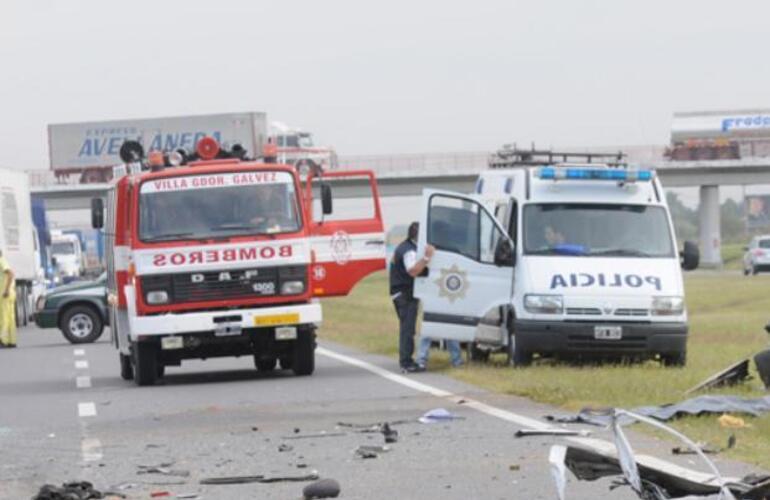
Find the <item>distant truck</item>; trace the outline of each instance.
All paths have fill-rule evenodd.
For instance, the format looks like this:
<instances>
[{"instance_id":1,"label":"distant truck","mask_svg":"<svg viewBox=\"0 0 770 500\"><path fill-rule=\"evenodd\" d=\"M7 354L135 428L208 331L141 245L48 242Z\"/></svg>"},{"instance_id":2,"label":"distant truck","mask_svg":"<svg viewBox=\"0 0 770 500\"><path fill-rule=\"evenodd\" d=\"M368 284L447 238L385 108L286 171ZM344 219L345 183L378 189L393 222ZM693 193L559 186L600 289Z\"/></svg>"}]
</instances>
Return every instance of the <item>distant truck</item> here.
<instances>
[{"instance_id":1,"label":"distant truck","mask_svg":"<svg viewBox=\"0 0 770 500\"><path fill-rule=\"evenodd\" d=\"M16 280L16 316L18 325L26 325L33 313L36 300L45 290L45 278L40 256L41 248L36 229L32 222L32 212L28 176L25 172L11 169L0 169L0 248L14 273Z\"/></svg>"},{"instance_id":2,"label":"distant truck","mask_svg":"<svg viewBox=\"0 0 770 500\"><path fill-rule=\"evenodd\" d=\"M266 114L261 112L201 115L61 124L48 125L50 166L59 183L105 183L112 179L113 167L122 163L119 153L121 145L127 140L140 142L145 152L158 151L168 152L177 150L192 153L197 142L204 136L211 136L227 149L237 144L243 148L243 158L255 158L262 155L264 146L270 142L277 147L279 160L287 164L312 167L316 165L324 169L336 168L336 153L331 148L314 146L311 133L275 122L269 129Z\"/></svg>"},{"instance_id":3,"label":"distant truck","mask_svg":"<svg viewBox=\"0 0 770 500\"><path fill-rule=\"evenodd\" d=\"M737 159L749 157L770 157L770 110L742 110L674 113L671 129L671 144L665 153L667 158L676 161L697 161L704 160Z\"/></svg>"},{"instance_id":4,"label":"distant truck","mask_svg":"<svg viewBox=\"0 0 770 500\"><path fill-rule=\"evenodd\" d=\"M82 244L78 235L65 233L57 230L52 233L52 241L50 249L52 262L54 269L56 283L66 283L77 279L83 276L85 270Z\"/></svg>"},{"instance_id":5,"label":"distant truck","mask_svg":"<svg viewBox=\"0 0 770 500\"><path fill-rule=\"evenodd\" d=\"M336 169L338 165L337 153L332 147L315 145L311 132L291 127L279 122L271 122L270 127L270 141L277 146L278 161L282 163L300 167L305 166L311 168L320 168L324 170Z\"/></svg>"}]
</instances>

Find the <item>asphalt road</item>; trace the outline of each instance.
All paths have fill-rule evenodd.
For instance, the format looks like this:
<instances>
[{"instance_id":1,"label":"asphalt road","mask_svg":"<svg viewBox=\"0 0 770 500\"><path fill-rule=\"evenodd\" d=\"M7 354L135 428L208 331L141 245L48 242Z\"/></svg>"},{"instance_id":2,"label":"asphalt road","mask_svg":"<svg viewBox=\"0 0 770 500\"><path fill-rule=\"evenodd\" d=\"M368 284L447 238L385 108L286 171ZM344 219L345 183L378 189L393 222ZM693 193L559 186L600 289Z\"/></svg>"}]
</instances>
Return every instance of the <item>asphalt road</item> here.
<instances>
[{"instance_id":1,"label":"asphalt road","mask_svg":"<svg viewBox=\"0 0 770 500\"><path fill-rule=\"evenodd\" d=\"M161 385L140 388L119 378L117 353L108 342L109 331L95 344L72 346L56 330L22 329L17 350L0 350L0 499L29 499L42 484L82 479L93 482L99 490L119 490L129 498L151 498L151 493L168 492L171 499L194 493L203 499L301 498L302 482L229 485L199 485L200 478L243 475L292 476L316 473L339 480L343 498L356 499L554 499L556 495L547 460L550 445L564 441L553 437L513 438L519 416L538 419L557 410L519 398L490 394L437 374L395 375L396 363L390 359L358 353L323 341L314 376L300 378L283 371L265 375L257 373L250 358L191 361L179 368L169 367ZM395 426L400 440L376 458L358 459L354 452L361 445L384 445L382 434L355 432L339 423L362 424L408 420ZM582 482L570 477L567 498L637 498L625 486L609 493L610 481ZM670 444L633 434L634 450L669 459ZM462 418L438 424L420 424L415 420L425 412L442 406ZM141 467L162 465L183 475L139 474ZM739 475L752 470L742 464L719 462L724 472ZM604 431L592 428L597 437L611 439ZM679 463L691 467L696 463L686 458ZM480 404L457 404L463 398Z\"/></svg>"}]
</instances>

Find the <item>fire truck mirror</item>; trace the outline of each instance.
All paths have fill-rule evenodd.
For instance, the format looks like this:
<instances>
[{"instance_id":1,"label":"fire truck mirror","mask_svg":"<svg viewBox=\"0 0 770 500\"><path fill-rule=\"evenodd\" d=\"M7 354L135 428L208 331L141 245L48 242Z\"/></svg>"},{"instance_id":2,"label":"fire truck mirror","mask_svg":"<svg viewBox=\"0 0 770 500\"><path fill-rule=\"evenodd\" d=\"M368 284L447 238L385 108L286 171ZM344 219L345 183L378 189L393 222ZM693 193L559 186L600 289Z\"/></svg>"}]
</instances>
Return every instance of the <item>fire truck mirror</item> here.
<instances>
[{"instance_id":1,"label":"fire truck mirror","mask_svg":"<svg viewBox=\"0 0 770 500\"><path fill-rule=\"evenodd\" d=\"M322 210L324 215L328 215L333 212L332 193L331 187L327 184L321 184L321 192Z\"/></svg>"},{"instance_id":2,"label":"fire truck mirror","mask_svg":"<svg viewBox=\"0 0 770 500\"><path fill-rule=\"evenodd\" d=\"M104 206L102 198L93 198L91 201L91 213L92 227L95 229L101 229L104 224Z\"/></svg>"}]
</instances>

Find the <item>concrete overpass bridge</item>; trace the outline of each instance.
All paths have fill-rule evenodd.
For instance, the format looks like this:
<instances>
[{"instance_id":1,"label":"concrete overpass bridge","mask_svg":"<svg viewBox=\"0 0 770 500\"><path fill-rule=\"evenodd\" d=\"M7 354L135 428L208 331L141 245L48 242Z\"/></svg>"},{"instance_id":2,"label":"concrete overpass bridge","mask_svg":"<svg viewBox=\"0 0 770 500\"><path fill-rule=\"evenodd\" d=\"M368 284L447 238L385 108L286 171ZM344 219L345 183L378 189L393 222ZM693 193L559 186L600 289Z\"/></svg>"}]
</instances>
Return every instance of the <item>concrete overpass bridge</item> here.
<instances>
[{"instance_id":1,"label":"concrete overpass bridge","mask_svg":"<svg viewBox=\"0 0 770 500\"><path fill-rule=\"evenodd\" d=\"M654 168L666 188L698 187L700 200L699 209L699 239L702 261L706 265L721 266L721 248L719 186L770 184L770 158L752 158L739 160L718 160L679 162L652 160L640 162L645 168ZM408 155L341 158L341 169L352 168L366 168L376 171L381 196L419 196L425 187L465 192L472 191L479 172L486 169L488 153L462 153L451 155ZM108 184L52 184L33 181L32 193L46 200L48 210L89 210L91 198L105 195ZM334 182L334 196L342 198L358 198L368 194L368 185L364 180L353 179Z\"/></svg>"}]
</instances>

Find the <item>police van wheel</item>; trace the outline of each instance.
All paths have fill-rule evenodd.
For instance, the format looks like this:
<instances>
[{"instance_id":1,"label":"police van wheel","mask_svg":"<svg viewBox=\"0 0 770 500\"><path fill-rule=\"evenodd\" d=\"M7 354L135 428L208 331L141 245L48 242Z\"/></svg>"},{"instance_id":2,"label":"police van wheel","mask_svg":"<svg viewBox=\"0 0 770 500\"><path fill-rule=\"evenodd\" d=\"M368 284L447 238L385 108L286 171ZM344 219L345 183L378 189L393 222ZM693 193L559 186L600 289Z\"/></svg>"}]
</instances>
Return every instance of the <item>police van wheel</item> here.
<instances>
[{"instance_id":1,"label":"police van wheel","mask_svg":"<svg viewBox=\"0 0 770 500\"><path fill-rule=\"evenodd\" d=\"M313 374L315 362L314 358L315 342L315 329L311 327L306 327L298 329L297 336L294 347L294 356L292 365L292 369L295 375L302 376Z\"/></svg>"},{"instance_id":2,"label":"police van wheel","mask_svg":"<svg viewBox=\"0 0 770 500\"><path fill-rule=\"evenodd\" d=\"M660 359L662 364L667 367L684 367L686 364L686 352L687 351L683 350L675 353L661 354Z\"/></svg>"},{"instance_id":3,"label":"police van wheel","mask_svg":"<svg viewBox=\"0 0 770 500\"><path fill-rule=\"evenodd\" d=\"M158 377L158 355L156 345L149 342L139 342L134 345L135 376L134 379L137 385L142 386L154 385Z\"/></svg>"},{"instance_id":4,"label":"police van wheel","mask_svg":"<svg viewBox=\"0 0 770 500\"><path fill-rule=\"evenodd\" d=\"M480 362L488 362L490 355L490 350L486 349L482 349L474 342L470 342L468 345L468 356L471 361Z\"/></svg>"},{"instance_id":5,"label":"police van wheel","mask_svg":"<svg viewBox=\"0 0 770 500\"><path fill-rule=\"evenodd\" d=\"M526 352L521 349L516 347L515 335L509 332L508 343L506 350L508 357L508 363L516 367L522 367L530 365L533 357L532 353Z\"/></svg>"},{"instance_id":6,"label":"police van wheel","mask_svg":"<svg viewBox=\"0 0 770 500\"><path fill-rule=\"evenodd\" d=\"M120 375L123 380L132 380L134 377L133 367L130 355L126 355L122 354L119 354L120 360Z\"/></svg>"}]
</instances>

